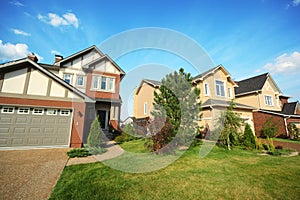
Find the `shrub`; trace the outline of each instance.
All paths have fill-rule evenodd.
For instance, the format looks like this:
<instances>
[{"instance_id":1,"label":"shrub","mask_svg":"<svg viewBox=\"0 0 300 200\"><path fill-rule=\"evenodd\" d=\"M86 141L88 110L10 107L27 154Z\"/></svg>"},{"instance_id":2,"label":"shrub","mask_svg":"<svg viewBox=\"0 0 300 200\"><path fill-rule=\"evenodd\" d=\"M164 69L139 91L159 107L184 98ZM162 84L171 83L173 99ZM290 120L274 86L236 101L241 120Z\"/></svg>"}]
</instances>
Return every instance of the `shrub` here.
<instances>
[{"instance_id":1,"label":"shrub","mask_svg":"<svg viewBox=\"0 0 300 200\"><path fill-rule=\"evenodd\" d=\"M97 154L99 153L97 152L103 152L102 148L101 147L102 141L101 137L102 131L98 117L92 122L89 134L87 141L87 145L86 146L89 151L90 149L90 154L94 155Z\"/></svg>"},{"instance_id":2,"label":"shrub","mask_svg":"<svg viewBox=\"0 0 300 200\"><path fill-rule=\"evenodd\" d=\"M293 123L289 123L288 125L288 129L290 136L291 139L296 140L300 140L300 129Z\"/></svg>"},{"instance_id":3,"label":"shrub","mask_svg":"<svg viewBox=\"0 0 300 200\"><path fill-rule=\"evenodd\" d=\"M133 129L133 126L131 124L127 124L123 129L121 135L117 136L114 141L118 144L120 144L124 142L130 141L138 139L142 138L141 137L140 135L136 135Z\"/></svg>"},{"instance_id":4,"label":"shrub","mask_svg":"<svg viewBox=\"0 0 300 200\"><path fill-rule=\"evenodd\" d=\"M258 138L254 138L256 139L256 149L259 150L263 150L264 149L263 145L261 141L262 140Z\"/></svg>"},{"instance_id":5,"label":"shrub","mask_svg":"<svg viewBox=\"0 0 300 200\"><path fill-rule=\"evenodd\" d=\"M268 118L264 124L262 128L262 137L267 138L272 138L276 136L278 132L279 128L278 122L275 122L272 117L270 118Z\"/></svg>"},{"instance_id":6,"label":"shrub","mask_svg":"<svg viewBox=\"0 0 300 200\"><path fill-rule=\"evenodd\" d=\"M89 151L87 149L83 148L74 148L67 152L67 154L70 158L79 157L85 157L90 155Z\"/></svg>"},{"instance_id":7,"label":"shrub","mask_svg":"<svg viewBox=\"0 0 300 200\"><path fill-rule=\"evenodd\" d=\"M278 145L274 148L277 149L283 149L283 146L279 145Z\"/></svg>"},{"instance_id":8,"label":"shrub","mask_svg":"<svg viewBox=\"0 0 300 200\"><path fill-rule=\"evenodd\" d=\"M107 151L106 150L106 149L99 147L90 147L87 149L90 154L93 155L101 154Z\"/></svg>"},{"instance_id":9,"label":"shrub","mask_svg":"<svg viewBox=\"0 0 300 200\"><path fill-rule=\"evenodd\" d=\"M256 145L256 139L252 130L249 124L247 123L245 127L243 139L243 143L245 147L246 146L248 148L255 149Z\"/></svg>"}]
</instances>

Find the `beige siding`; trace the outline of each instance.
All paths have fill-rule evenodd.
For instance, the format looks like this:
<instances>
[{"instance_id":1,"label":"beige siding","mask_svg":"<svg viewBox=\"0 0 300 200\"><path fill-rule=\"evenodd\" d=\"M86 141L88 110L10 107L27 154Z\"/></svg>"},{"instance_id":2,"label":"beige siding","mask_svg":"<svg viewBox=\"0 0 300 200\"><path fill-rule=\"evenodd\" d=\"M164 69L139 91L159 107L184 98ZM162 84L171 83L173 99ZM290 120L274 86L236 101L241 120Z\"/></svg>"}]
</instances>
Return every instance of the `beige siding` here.
<instances>
[{"instance_id":1,"label":"beige siding","mask_svg":"<svg viewBox=\"0 0 300 200\"><path fill-rule=\"evenodd\" d=\"M134 114L133 112L134 117L139 118L150 117L151 112L153 108L154 92L155 90L156 89L151 86L145 83L144 82L137 94L135 90L134 97ZM144 104L146 104L146 113L144 113Z\"/></svg>"},{"instance_id":2,"label":"beige siding","mask_svg":"<svg viewBox=\"0 0 300 200\"><path fill-rule=\"evenodd\" d=\"M65 88L59 84L55 82L52 82L50 92L50 96L57 97L64 97L65 95Z\"/></svg>"},{"instance_id":3,"label":"beige siding","mask_svg":"<svg viewBox=\"0 0 300 200\"><path fill-rule=\"evenodd\" d=\"M27 94L33 95L46 96L47 92L48 84L49 79L43 74L37 70L32 70L31 73L29 81Z\"/></svg>"},{"instance_id":4,"label":"beige siding","mask_svg":"<svg viewBox=\"0 0 300 200\"><path fill-rule=\"evenodd\" d=\"M242 104L254 107L254 108L259 109L260 107L260 99L257 93L254 93L249 95L238 97L236 98L236 102Z\"/></svg>"},{"instance_id":5,"label":"beige siding","mask_svg":"<svg viewBox=\"0 0 300 200\"><path fill-rule=\"evenodd\" d=\"M26 78L27 70L27 68L26 68L15 71L9 72L4 75L4 79L3 83L2 90L1 92L8 93L22 94L24 90L24 86Z\"/></svg>"},{"instance_id":6,"label":"beige siding","mask_svg":"<svg viewBox=\"0 0 300 200\"><path fill-rule=\"evenodd\" d=\"M262 89L262 94L260 95L260 99L262 104L261 105L261 109L265 109L269 110L280 111L281 109L279 101L279 97L278 96L279 92L272 82L271 82L269 78L268 78L265 84ZM266 104L265 99L266 94L267 96L271 96L272 98L273 105L271 106Z\"/></svg>"}]
</instances>

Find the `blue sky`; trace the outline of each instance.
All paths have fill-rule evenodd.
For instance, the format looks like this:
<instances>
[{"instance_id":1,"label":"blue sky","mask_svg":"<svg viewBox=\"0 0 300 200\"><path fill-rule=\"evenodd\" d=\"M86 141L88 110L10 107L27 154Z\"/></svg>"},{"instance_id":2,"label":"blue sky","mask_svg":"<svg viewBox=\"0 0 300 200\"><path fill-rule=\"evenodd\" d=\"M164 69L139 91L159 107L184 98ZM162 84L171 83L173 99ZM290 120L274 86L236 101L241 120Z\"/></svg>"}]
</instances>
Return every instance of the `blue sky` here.
<instances>
[{"instance_id":1,"label":"blue sky","mask_svg":"<svg viewBox=\"0 0 300 200\"><path fill-rule=\"evenodd\" d=\"M300 0L189 0L185 1L167 0L163 1L155 0L150 1L140 0L104 0L84 1L80 0L66 1L61 0L41 1L9 0L0 2L0 63L13 59L24 57L30 52L35 52L40 58L40 62L53 63L55 54L67 56L92 45L98 45L112 36L131 29L147 27L159 27L174 30L187 36L199 44L208 54L216 65L221 64L229 71L235 80L239 80L269 71L285 95L293 96L293 100L300 100ZM193 75L197 75L198 71L192 70L187 62L173 55L162 51L142 50L120 58L115 61L127 72L147 63L158 63L176 69L182 66L188 69ZM146 76L141 78L154 78L159 79L160 75Z\"/></svg>"}]
</instances>

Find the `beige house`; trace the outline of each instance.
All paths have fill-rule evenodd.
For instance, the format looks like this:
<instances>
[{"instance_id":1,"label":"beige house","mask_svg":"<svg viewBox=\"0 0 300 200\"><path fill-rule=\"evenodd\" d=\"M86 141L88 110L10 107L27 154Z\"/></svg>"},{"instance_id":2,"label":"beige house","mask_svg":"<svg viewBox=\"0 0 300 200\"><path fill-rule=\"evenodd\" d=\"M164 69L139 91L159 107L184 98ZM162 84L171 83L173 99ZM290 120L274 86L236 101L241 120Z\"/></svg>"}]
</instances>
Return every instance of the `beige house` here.
<instances>
[{"instance_id":1,"label":"beige house","mask_svg":"<svg viewBox=\"0 0 300 200\"><path fill-rule=\"evenodd\" d=\"M279 124L279 135L284 136L289 136L287 125L292 122L299 126L300 122L300 117L299 102L288 102L289 97L283 95L280 89L269 73L265 73L260 75L239 81L237 83L239 87L235 88L236 101L250 106L254 107L253 116L256 136L260 136L262 127L267 119L271 118Z\"/></svg>"},{"instance_id":2,"label":"beige house","mask_svg":"<svg viewBox=\"0 0 300 200\"><path fill-rule=\"evenodd\" d=\"M137 119L142 119L150 117L153 106L154 98L154 91L158 91L158 89L161 83L158 81L146 79L143 79L140 84L135 90L134 93L134 97L133 116Z\"/></svg>"},{"instance_id":3,"label":"beige house","mask_svg":"<svg viewBox=\"0 0 300 200\"><path fill-rule=\"evenodd\" d=\"M236 83L232 80L230 75L226 69L221 65L220 65L194 77L193 84L201 90L200 97L202 104L202 120L198 122L200 126L204 127L208 125L210 127L216 127L220 116L222 112L226 110L230 103L235 97L234 88L237 87ZM142 118L151 117L150 113L153 106L154 92L160 87L160 82L151 80L142 80L140 84L137 88L134 93L134 117L138 119ZM253 122L252 113L253 107L245 105L241 103L236 103L235 111L241 114L241 116L253 129Z\"/></svg>"},{"instance_id":4,"label":"beige house","mask_svg":"<svg viewBox=\"0 0 300 200\"><path fill-rule=\"evenodd\" d=\"M208 126L213 128L218 126L218 122L222 112L223 112L229 107L230 103L235 97L234 89L238 86L236 84L231 78L231 76L227 70L221 65L220 65L199 75L194 78L194 82L201 91L200 95L200 99L202 103L202 119L199 123L200 126ZM247 122L253 129L253 124L252 111L253 107L244 104L240 102L236 102L235 112L239 113L246 123Z\"/></svg>"}]
</instances>

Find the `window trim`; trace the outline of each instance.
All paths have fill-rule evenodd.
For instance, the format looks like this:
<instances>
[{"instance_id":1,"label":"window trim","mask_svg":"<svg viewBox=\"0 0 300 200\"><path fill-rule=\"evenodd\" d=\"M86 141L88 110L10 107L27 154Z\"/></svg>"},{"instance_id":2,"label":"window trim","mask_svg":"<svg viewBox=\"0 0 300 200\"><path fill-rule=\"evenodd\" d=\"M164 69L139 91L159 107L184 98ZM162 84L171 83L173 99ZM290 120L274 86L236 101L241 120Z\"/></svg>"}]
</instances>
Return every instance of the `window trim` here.
<instances>
[{"instance_id":1,"label":"window trim","mask_svg":"<svg viewBox=\"0 0 300 200\"><path fill-rule=\"evenodd\" d=\"M30 112L30 108L26 107L22 107L18 108L18 109L17 113L20 114L29 114ZM27 110L29 112L20 112L21 109Z\"/></svg>"},{"instance_id":2,"label":"window trim","mask_svg":"<svg viewBox=\"0 0 300 200\"><path fill-rule=\"evenodd\" d=\"M215 79L215 93L217 97L220 97L225 98L226 96L226 90L225 92L226 85L225 81L221 80ZM223 86L224 96L222 96L222 92L220 90L220 95L216 94L218 93L217 86L218 85L217 82L218 81L223 83Z\"/></svg>"},{"instance_id":3,"label":"window trim","mask_svg":"<svg viewBox=\"0 0 300 200\"><path fill-rule=\"evenodd\" d=\"M92 76L91 90L98 90L99 88L99 76L95 75ZM94 81L97 80L97 87L93 87L95 86Z\"/></svg>"},{"instance_id":4,"label":"window trim","mask_svg":"<svg viewBox=\"0 0 300 200\"><path fill-rule=\"evenodd\" d=\"M64 73L63 75L63 79L66 83L71 84L72 84L72 75L74 74L68 73ZM65 76L68 75L70 76L70 82L69 83L65 80Z\"/></svg>"},{"instance_id":5,"label":"window trim","mask_svg":"<svg viewBox=\"0 0 300 200\"><path fill-rule=\"evenodd\" d=\"M44 109L42 108L33 108L32 113L34 115L43 115L44 113ZM39 113L35 113L35 110L42 110L42 112L41 113L37 112Z\"/></svg>"},{"instance_id":6,"label":"window trim","mask_svg":"<svg viewBox=\"0 0 300 200\"><path fill-rule=\"evenodd\" d=\"M57 116L58 112L58 110L56 109L47 109L46 115L55 116ZM51 111L55 111L56 113L55 114L48 112Z\"/></svg>"},{"instance_id":7,"label":"window trim","mask_svg":"<svg viewBox=\"0 0 300 200\"><path fill-rule=\"evenodd\" d=\"M205 83L203 84L204 94L206 96L210 96L210 94L209 83ZM206 87L207 85L207 89Z\"/></svg>"},{"instance_id":8,"label":"window trim","mask_svg":"<svg viewBox=\"0 0 300 200\"><path fill-rule=\"evenodd\" d=\"M100 90L105 91L107 91L107 83L108 77L104 76L101 76L100 86ZM102 83L105 83L105 89L102 89ZM103 80L105 77L105 82L103 82Z\"/></svg>"},{"instance_id":9,"label":"window trim","mask_svg":"<svg viewBox=\"0 0 300 200\"><path fill-rule=\"evenodd\" d=\"M1 113L8 114L14 114L15 108L10 106L3 106L1 109ZM12 109L12 111L10 112L4 112L4 109Z\"/></svg>"},{"instance_id":10,"label":"window trim","mask_svg":"<svg viewBox=\"0 0 300 200\"><path fill-rule=\"evenodd\" d=\"M83 87L85 87L85 76L83 75L76 75L76 86ZM78 78L81 77L82 77L82 85L78 84Z\"/></svg>"},{"instance_id":11,"label":"window trim","mask_svg":"<svg viewBox=\"0 0 300 200\"><path fill-rule=\"evenodd\" d=\"M265 93L264 97L265 105L268 106L272 106L273 108L274 105L273 96L269 95L266 95ZM267 97L270 97L271 103L271 105L267 103Z\"/></svg>"},{"instance_id":12,"label":"window trim","mask_svg":"<svg viewBox=\"0 0 300 200\"><path fill-rule=\"evenodd\" d=\"M147 102L144 102L144 109L143 107L144 115L148 114L147 113Z\"/></svg>"},{"instance_id":13,"label":"window trim","mask_svg":"<svg viewBox=\"0 0 300 200\"><path fill-rule=\"evenodd\" d=\"M227 90L228 94L228 97L231 99L233 99L232 90L231 86L230 88L229 86Z\"/></svg>"}]
</instances>

